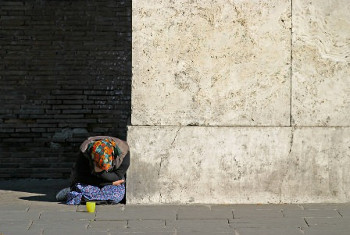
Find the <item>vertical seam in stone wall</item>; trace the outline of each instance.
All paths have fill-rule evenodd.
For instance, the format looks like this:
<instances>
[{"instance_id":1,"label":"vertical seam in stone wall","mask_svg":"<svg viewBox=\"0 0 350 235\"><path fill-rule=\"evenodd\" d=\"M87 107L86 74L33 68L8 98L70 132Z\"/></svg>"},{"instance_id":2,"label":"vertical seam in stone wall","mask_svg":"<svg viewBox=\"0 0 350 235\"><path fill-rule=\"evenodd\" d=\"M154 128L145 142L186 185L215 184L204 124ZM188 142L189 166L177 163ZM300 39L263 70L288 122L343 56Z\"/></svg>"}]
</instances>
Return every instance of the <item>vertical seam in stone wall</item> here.
<instances>
[{"instance_id":1,"label":"vertical seam in stone wall","mask_svg":"<svg viewBox=\"0 0 350 235\"><path fill-rule=\"evenodd\" d=\"M292 78L293 80L293 0L291 0L290 4L291 10L290 8L291 14L291 21L290 33L291 37L290 42L290 126L294 125L293 124L292 109L292 94L293 89L292 85L293 81Z\"/></svg>"}]
</instances>

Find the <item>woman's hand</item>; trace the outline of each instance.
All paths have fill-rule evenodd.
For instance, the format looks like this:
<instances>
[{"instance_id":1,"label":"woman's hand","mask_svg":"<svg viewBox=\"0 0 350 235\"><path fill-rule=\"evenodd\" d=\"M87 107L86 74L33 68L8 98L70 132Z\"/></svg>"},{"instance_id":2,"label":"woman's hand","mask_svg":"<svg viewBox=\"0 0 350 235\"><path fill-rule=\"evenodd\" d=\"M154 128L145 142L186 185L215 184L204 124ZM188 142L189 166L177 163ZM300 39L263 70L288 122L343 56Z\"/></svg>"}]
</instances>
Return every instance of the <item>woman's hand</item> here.
<instances>
[{"instance_id":1,"label":"woman's hand","mask_svg":"<svg viewBox=\"0 0 350 235\"><path fill-rule=\"evenodd\" d=\"M116 181L115 181L112 183L114 186L118 186L125 182L124 180L118 180Z\"/></svg>"},{"instance_id":2,"label":"woman's hand","mask_svg":"<svg viewBox=\"0 0 350 235\"><path fill-rule=\"evenodd\" d=\"M94 163L94 171L97 173L104 171L100 168L96 166L95 161Z\"/></svg>"}]
</instances>

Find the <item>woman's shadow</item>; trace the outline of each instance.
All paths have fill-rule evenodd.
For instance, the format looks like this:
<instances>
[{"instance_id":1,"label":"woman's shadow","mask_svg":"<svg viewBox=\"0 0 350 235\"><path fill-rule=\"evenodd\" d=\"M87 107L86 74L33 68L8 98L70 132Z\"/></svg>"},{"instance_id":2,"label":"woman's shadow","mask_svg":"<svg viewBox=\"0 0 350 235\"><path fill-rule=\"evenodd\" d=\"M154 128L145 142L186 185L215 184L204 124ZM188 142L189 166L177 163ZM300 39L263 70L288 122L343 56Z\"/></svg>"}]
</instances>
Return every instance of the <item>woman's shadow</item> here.
<instances>
[{"instance_id":1,"label":"woman's shadow","mask_svg":"<svg viewBox=\"0 0 350 235\"><path fill-rule=\"evenodd\" d=\"M3 178L0 182L0 192L2 190L20 192L15 194L14 193L14 197L18 197L18 199L29 201L54 202L57 202L56 195L60 190L64 188L69 187L69 179L11 179L7 180ZM35 195L27 196L21 196L22 191L24 195L29 193ZM124 195L124 199L119 203L124 204L126 203L126 198Z\"/></svg>"},{"instance_id":2,"label":"woman's shadow","mask_svg":"<svg viewBox=\"0 0 350 235\"><path fill-rule=\"evenodd\" d=\"M14 197L18 197L20 199L30 201L55 202L56 202L56 193L61 189L69 186L69 179L7 179L2 179L0 182L0 190L12 191L19 192L14 194ZM28 196L24 196L29 193L34 195ZM22 191L23 192L23 196L20 195Z\"/></svg>"}]
</instances>

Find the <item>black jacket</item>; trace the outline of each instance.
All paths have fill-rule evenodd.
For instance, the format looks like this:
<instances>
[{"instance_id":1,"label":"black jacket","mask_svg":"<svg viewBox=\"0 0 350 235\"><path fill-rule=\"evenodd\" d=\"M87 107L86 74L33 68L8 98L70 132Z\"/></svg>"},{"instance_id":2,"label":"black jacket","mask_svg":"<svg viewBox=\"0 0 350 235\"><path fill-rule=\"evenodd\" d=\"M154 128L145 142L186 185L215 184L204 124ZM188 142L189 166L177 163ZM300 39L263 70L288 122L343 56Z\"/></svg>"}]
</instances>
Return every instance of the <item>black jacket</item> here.
<instances>
[{"instance_id":1,"label":"black jacket","mask_svg":"<svg viewBox=\"0 0 350 235\"><path fill-rule=\"evenodd\" d=\"M72 170L71 179L71 188L77 183L92 185L102 187L106 185L111 185L115 181L123 179L125 180L125 175L128 168L130 164L130 153L126 154L121 164L118 168L113 167L113 169L108 172L104 171L97 173L94 172L91 166L94 165L89 161L92 161L81 152Z\"/></svg>"}]
</instances>

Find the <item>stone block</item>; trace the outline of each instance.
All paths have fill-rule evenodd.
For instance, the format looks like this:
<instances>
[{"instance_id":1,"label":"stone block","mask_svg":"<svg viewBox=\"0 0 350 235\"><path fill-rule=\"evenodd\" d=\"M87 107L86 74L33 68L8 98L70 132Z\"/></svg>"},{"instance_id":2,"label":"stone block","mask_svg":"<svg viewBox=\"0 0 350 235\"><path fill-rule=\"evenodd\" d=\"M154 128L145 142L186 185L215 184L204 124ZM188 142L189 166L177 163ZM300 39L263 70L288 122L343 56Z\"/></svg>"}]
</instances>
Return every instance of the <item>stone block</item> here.
<instances>
[{"instance_id":1,"label":"stone block","mask_svg":"<svg viewBox=\"0 0 350 235\"><path fill-rule=\"evenodd\" d=\"M33 232L40 231L42 231L36 234L94 234L86 230L89 224L91 222L87 220L83 220L69 219L67 221L66 214L63 212L58 212L55 219L45 220L39 220L33 221L32 225L30 226L29 231ZM95 233L98 234L102 234L100 233Z\"/></svg>"},{"instance_id":2,"label":"stone block","mask_svg":"<svg viewBox=\"0 0 350 235\"><path fill-rule=\"evenodd\" d=\"M5 221L2 219L0 219L0 234L27 234L28 230L32 223L33 222L29 220L25 221L20 219L21 220L16 220L16 217L13 218L11 217L12 218ZM14 216L11 214L7 215L10 216ZM31 234L35 234L33 233L28 233Z\"/></svg>"},{"instance_id":3,"label":"stone block","mask_svg":"<svg viewBox=\"0 0 350 235\"><path fill-rule=\"evenodd\" d=\"M307 225L304 220L303 218L282 218L260 217L253 216L246 218L229 220L229 223L231 227L236 228L265 228L263 229L270 228L296 228L307 227Z\"/></svg>"},{"instance_id":4,"label":"stone block","mask_svg":"<svg viewBox=\"0 0 350 235\"><path fill-rule=\"evenodd\" d=\"M27 223L28 221L33 220L39 219L40 213L38 212L27 212L18 210L12 210L8 209L10 210L1 210L0 217L0 221L5 222L23 221L23 223Z\"/></svg>"},{"instance_id":5,"label":"stone block","mask_svg":"<svg viewBox=\"0 0 350 235\"><path fill-rule=\"evenodd\" d=\"M350 121L349 117L350 109L350 51L349 47L350 27L350 2L347 0L313 0L309 1L299 0L293 1L293 31L292 48L293 56L292 79L292 113L294 125L301 126L350 126Z\"/></svg>"},{"instance_id":6,"label":"stone block","mask_svg":"<svg viewBox=\"0 0 350 235\"><path fill-rule=\"evenodd\" d=\"M294 203L340 203L349 202L350 198L350 192L348 189L350 186L350 148L350 128L342 127L337 128L325 127L306 127L302 128L297 128L292 131L293 135L291 145L292 145L289 159L290 163L284 174L281 189L283 193L282 201Z\"/></svg>"},{"instance_id":7,"label":"stone block","mask_svg":"<svg viewBox=\"0 0 350 235\"><path fill-rule=\"evenodd\" d=\"M88 227L89 230L94 231L106 232L115 231L122 229L126 229L127 225L127 221L118 221L112 220L114 221L91 221Z\"/></svg>"},{"instance_id":8,"label":"stone block","mask_svg":"<svg viewBox=\"0 0 350 235\"><path fill-rule=\"evenodd\" d=\"M147 231L137 231L139 232L131 231L113 231L108 233L108 234L113 235L133 235L137 234L142 235L173 235L176 233L172 231L155 231L153 230L149 231L145 230ZM179 234L178 232L177 234Z\"/></svg>"},{"instance_id":9,"label":"stone block","mask_svg":"<svg viewBox=\"0 0 350 235\"><path fill-rule=\"evenodd\" d=\"M343 209L339 209L339 213L343 216L341 217L348 218L349 220L350 216L350 208L341 208Z\"/></svg>"},{"instance_id":10,"label":"stone block","mask_svg":"<svg viewBox=\"0 0 350 235\"><path fill-rule=\"evenodd\" d=\"M80 228L75 227L71 226L73 227L65 228L67 227L59 228L47 228L43 230L43 234L58 235L67 234L86 235L105 235L109 233L98 231L94 231L84 230Z\"/></svg>"},{"instance_id":11,"label":"stone block","mask_svg":"<svg viewBox=\"0 0 350 235\"><path fill-rule=\"evenodd\" d=\"M349 235L349 230L347 229L337 228L332 227L328 228L307 228L304 230L303 231L304 233L302 234L307 235L328 235L332 234L341 235Z\"/></svg>"},{"instance_id":12,"label":"stone block","mask_svg":"<svg viewBox=\"0 0 350 235\"><path fill-rule=\"evenodd\" d=\"M213 232L206 232L202 231L198 232L194 231L185 231L179 230L181 231L176 231L176 235L213 235ZM219 231L221 232L216 231L215 234L222 235L232 235L233 233L232 231L228 232L223 232Z\"/></svg>"},{"instance_id":13,"label":"stone block","mask_svg":"<svg viewBox=\"0 0 350 235\"><path fill-rule=\"evenodd\" d=\"M335 210L307 210L293 211L285 210L284 212L283 210L284 217L291 217L310 218L341 218L340 214Z\"/></svg>"},{"instance_id":14,"label":"stone block","mask_svg":"<svg viewBox=\"0 0 350 235\"><path fill-rule=\"evenodd\" d=\"M348 202L350 198L350 192L346 189L350 187L350 158L350 148L350 128L340 127L336 128L308 127L291 128L287 127L219 127L131 126L128 132L128 140L131 151L131 164L128 171L127 192L127 202L132 204L139 203L149 204L158 203L197 203L220 204L247 203L287 203L324 202L331 203Z\"/></svg>"},{"instance_id":15,"label":"stone block","mask_svg":"<svg viewBox=\"0 0 350 235\"><path fill-rule=\"evenodd\" d=\"M309 227L316 227L331 228L329 227L347 229L350 231L350 227L349 220L345 218L339 217L335 218L305 218L306 221Z\"/></svg>"},{"instance_id":16,"label":"stone block","mask_svg":"<svg viewBox=\"0 0 350 235\"><path fill-rule=\"evenodd\" d=\"M286 209L293 210L303 210L303 209L302 205L296 204L289 204L285 203L281 204L273 204L269 203L271 204L232 204L222 205L214 204L216 205L211 205L210 208L215 209L221 209L226 210L231 209L236 211L241 210L269 210L282 211Z\"/></svg>"},{"instance_id":17,"label":"stone block","mask_svg":"<svg viewBox=\"0 0 350 235\"><path fill-rule=\"evenodd\" d=\"M220 125L224 126L241 125L285 126L290 124L290 98L291 4L290 0L227 1L221 0L213 2L209 0L193 2L183 0L175 1L135 1L132 5L133 10L132 19L133 24L132 51L133 76L132 89L132 125Z\"/></svg>"},{"instance_id":18,"label":"stone block","mask_svg":"<svg viewBox=\"0 0 350 235\"><path fill-rule=\"evenodd\" d=\"M240 235L282 235L280 234L287 235L301 235L303 234L301 230L297 228L276 228L270 229L272 228L267 229L255 228L240 228L235 231Z\"/></svg>"},{"instance_id":19,"label":"stone block","mask_svg":"<svg viewBox=\"0 0 350 235\"><path fill-rule=\"evenodd\" d=\"M188 206L190 207L179 208L179 209L177 213L177 218L178 220L189 219L233 219L233 210L229 208L224 208L226 209L220 208L214 208L202 206L203 207L194 206L196 207Z\"/></svg>"},{"instance_id":20,"label":"stone block","mask_svg":"<svg viewBox=\"0 0 350 235\"><path fill-rule=\"evenodd\" d=\"M176 228L176 231L183 232L201 232L205 231L208 232L212 232L212 234L221 233L225 233L232 232L233 234L233 229L230 227L227 219L222 219L220 220L179 220L171 221L167 222L167 227L171 227Z\"/></svg>"},{"instance_id":21,"label":"stone block","mask_svg":"<svg viewBox=\"0 0 350 235\"><path fill-rule=\"evenodd\" d=\"M288 156L291 134L290 128L239 128L217 127L137 127L129 127L128 141L131 151L131 162L128 174L127 186L128 190L127 197L127 203L205 203L214 204L279 202L281 194L280 188L282 183L282 179L290 164Z\"/></svg>"},{"instance_id":22,"label":"stone block","mask_svg":"<svg viewBox=\"0 0 350 235\"><path fill-rule=\"evenodd\" d=\"M95 213L80 212L64 211L59 212L63 214L62 219L65 220L70 221L75 220L84 222L91 220L93 220L95 217ZM55 211L43 211L40 216L40 220L45 221L55 221L57 218L57 212Z\"/></svg>"},{"instance_id":23,"label":"stone block","mask_svg":"<svg viewBox=\"0 0 350 235\"><path fill-rule=\"evenodd\" d=\"M248 218L282 218L283 216L282 210L278 209L277 210L263 209L258 209L260 210L254 209L234 209L233 214L235 219Z\"/></svg>"},{"instance_id":24,"label":"stone block","mask_svg":"<svg viewBox=\"0 0 350 235\"><path fill-rule=\"evenodd\" d=\"M135 229L148 229L165 228L165 220L131 220L129 221L128 222L128 228Z\"/></svg>"},{"instance_id":25,"label":"stone block","mask_svg":"<svg viewBox=\"0 0 350 235\"><path fill-rule=\"evenodd\" d=\"M133 206L126 206L121 212L114 210L98 210L96 214L96 220L152 220L176 220L176 209L172 207L171 209L167 206L154 206L156 207L148 206L137 207Z\"/></svg>"},{"instance_id":26,"label":"stone block","mask_svg":"<svg viewBox=\"0 0 350 235\"><path fill-rule=\"evenodd\" d=\"M311 209L312 210L333 210L346 209L350 209L350 204L348 203L310 203L306 204L301 204L302 208L306 209L307 210Z\"/></svg>"}]
</instances>

